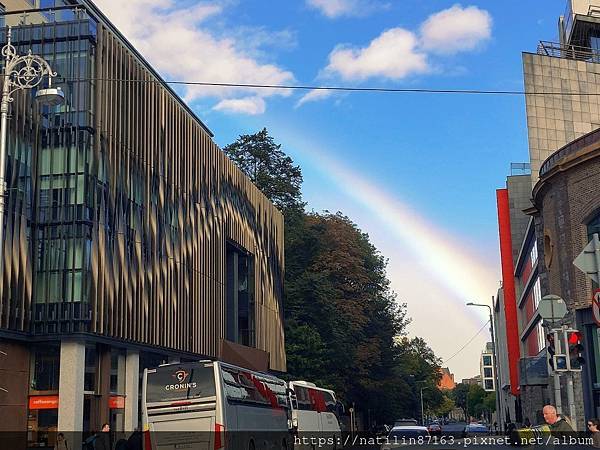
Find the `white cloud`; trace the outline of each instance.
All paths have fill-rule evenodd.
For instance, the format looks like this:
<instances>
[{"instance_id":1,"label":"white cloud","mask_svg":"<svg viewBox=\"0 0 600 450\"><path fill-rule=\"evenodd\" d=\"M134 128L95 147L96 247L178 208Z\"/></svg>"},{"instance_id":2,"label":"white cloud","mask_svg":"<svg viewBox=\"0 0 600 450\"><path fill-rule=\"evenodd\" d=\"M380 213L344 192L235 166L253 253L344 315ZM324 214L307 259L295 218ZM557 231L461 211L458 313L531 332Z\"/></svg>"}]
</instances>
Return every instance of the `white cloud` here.
<instances>
[{"instance_id":1,"label":"white cloud","mask_svg":"<svg viewBox=\"0 0 600 450\"><path fill-rule=\"evenodd\" d=\"M374 2L373 0L306 0L308 4L311 8L319 10L322 14L329 18L335 18L343 16L363 16L379 9L386 9L389 5L385 3Z\"/></svg>"},{"instance_id":2,"label":"white cloud","mask_svg":"<svg viewBox=\"0 0 600 450\"><path fill-rule=\"evenodd\" d=\"M383 77L391 79L401 79L410 75L427 72L429 68L426 54L417 49L418 41L415 35L409 31L401 28L394 28L384 32L372 41L366 48L351 48L340 46L333 50L329 56L329 63L325 70L325 74L337 74L345 80L362 80L372 77Z\"/></svg>"},{"instance_id":3,"label":"white cloud","mask_svg":"<svg viewBox=\"0 0 600 450\"><path fill-rule=\"evenodd\" d=\"M253 97L231 99L225 99L220 101L213 109L219 111L234 113L242 113L250 115L256 115L264 113L266 108L265 102L262 97L255 96Z\"/></svg>"},{"instance_id":4,"label":"white cloud","mask_svg":"<svg viewBox=\"0 0 600 450\"><path fill-rule=\"evenodd\" d=\"M225 12L223 6L217 2L205 2L190 6L183 6L174 0L95 0L99 7L140 52L166 79L223 83L264 84L288 84L294 81L294 74L274 64L262 61L259 57L264 55L259 48L249 48L250 42L257 46L264 44L265 29L256 29L259 36L247 35L245 40L233 30L227 36L218 36L206 24L208 18L214 20ZM291 94L288 90L236 88L229 87L185 86L184 99L189 102L203 98L229 99L217 109L257 114L265 111L265 103L263 99L274 95L287 96ZM223 105L237 105L230 108Z\"/></svg>"},{"instance_id":5,"label":"white cloud","mask_svg":"<svg viewBox=\"0 0 600 450\"><path fill-rule=\"evenodd\" d=\"M491 37L492 21L491 15L486 11L473 6L463 8L458 4L432 15L421 25L421 41L422 47L432 53L451 54L472 50Z\"/></svg>"},{"instance_id":6,"label":"white cloud","mask_svg":"<svg viewBox=\"0 0 600 450\"><path fill-rule=\"evenodd\" d=\"M415 75L434 72L438 73L444 65L434 59L435 55L450 55L460 52L473 50L491 37L492 27L492 17L488 12L473 6L463 7L457 4L449 8L431 15L421 25L418 31L413 31L399 27L390 29L383 32L364 47L345 45L337 45L329 55L328 65L320 73L320 78L339 78L345 81L363 81L370 78L381 78L397 81ZM321 3L329 5L332 11L339 11L342 4L347 5L344 0L317 0ZM301 99L296 106L319 97L309 94ZM444 74L456 74L457 70L443 69Z\"/></svg>"},{"instance_id":7,"label":"white cloud","mask_svg":"<svg viewBox=\"0 0 600 450\"><path fill-rule=\"evenodd\" d=\"M332 92L327 90L321 89L312 90L306 94L297 102L295 107L297 108L308 102L322 100L331 96Z\"/></svg>"}]
</instances>

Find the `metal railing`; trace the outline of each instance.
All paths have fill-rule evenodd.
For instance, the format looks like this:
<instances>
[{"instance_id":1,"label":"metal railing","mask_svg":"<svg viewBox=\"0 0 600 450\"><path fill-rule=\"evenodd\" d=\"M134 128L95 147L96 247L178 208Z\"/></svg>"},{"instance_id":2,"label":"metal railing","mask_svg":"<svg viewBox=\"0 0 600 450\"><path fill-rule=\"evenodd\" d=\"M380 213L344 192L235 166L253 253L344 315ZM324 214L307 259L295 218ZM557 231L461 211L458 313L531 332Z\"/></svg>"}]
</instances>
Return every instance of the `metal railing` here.
<instances>
[{"instance_id":1,"label":"metal railing","mask_svg":"<svg viewBox=\"0 0 600 450\"><path fill-rule=\"evenodd\" d=\"M568 44L568 45L546 41L540 41L537 48L537 54L547 56L567 59L571 59L599 63L600 61L600 50L592 48Z\"/></svg>"},{"instance_id":2,"label":"metal railing","mask_svg":"<svg viewBox=\"0 0 600 450\"><path fill-rule=\"evenodd\" d=\"M568 59L573 59L594 62L600 62L600 50L598 49L570 44L564 44L546 41L540 41L537 49L537 53L542 55Z\"/></svg>"},{"instance_id":3,"label":"metal railing","mask_svg":"<svg viewBox=\"0 0 600 450\"><path fill-rule=\"evenodd\" d=\"M529 163L510 163L510 170L511 176L516 175L527 175L531 174L531 164Z\"/></svg>"},{"instance_id":4,"label":"metal railing","mask_svg":"<svg viewBox=\"0 0 600 450\"><path fill-rule=\"evenodd\" d=\"M52 23L68 22L69 21L91 19L84 4L79 4L70 6L59 6L50 8L34 9L30 9L6 12L0 12L0 26L4 27L9 25L14 27Z\"/></svg>"}]
</instances>

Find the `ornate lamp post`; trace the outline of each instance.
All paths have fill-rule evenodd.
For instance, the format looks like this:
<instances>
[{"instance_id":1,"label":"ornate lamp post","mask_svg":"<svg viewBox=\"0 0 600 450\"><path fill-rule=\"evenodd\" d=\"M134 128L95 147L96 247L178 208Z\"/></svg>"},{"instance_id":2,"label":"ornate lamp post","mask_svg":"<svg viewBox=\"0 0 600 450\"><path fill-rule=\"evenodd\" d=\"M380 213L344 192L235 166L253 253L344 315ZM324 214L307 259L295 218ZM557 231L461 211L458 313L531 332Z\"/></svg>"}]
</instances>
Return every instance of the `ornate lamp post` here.
<instances>
[{"instance_id":1,"label":"ornate lamp post","mask_svg":"<svg viewBox=\"0 0 600 450\"><path fill-rule=\"evenodd\" d=\"M36 99L39 103L54 106L63 102L64 95L60 87L54 89L51 85L51 79L57 75L52 69L47 61L38 55L33 55L30 49L26 55L19 56L11 42L12 32L10 26L7 31L7 43L2 49L1 53L4 60L4 68L2 94L0 109L0 263L2 259L3 252L4 208L6 189L5 173L7 121L10 104L13 100L12 94L16 91L35 88L40 85L44 77L48 75L48 88L37 90Z\"/></svg>"}]
</instances>

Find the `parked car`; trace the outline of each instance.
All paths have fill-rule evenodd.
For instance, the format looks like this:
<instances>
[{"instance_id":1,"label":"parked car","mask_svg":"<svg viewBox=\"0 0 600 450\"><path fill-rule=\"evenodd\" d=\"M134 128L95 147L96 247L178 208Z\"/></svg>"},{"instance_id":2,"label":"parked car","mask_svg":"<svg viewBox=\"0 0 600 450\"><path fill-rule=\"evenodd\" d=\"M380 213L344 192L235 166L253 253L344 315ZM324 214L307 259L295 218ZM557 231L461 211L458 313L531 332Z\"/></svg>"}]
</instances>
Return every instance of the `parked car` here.
<instances>
[{"instance_id":1,"label":"parked car","mask_svg":"<svg viewBox=\"0 0 600 450\"><path fill-rule=\"evenodd\" d=\"M381 424L383 425L378 425L373 428L372 432L377 436L386 436L390 433L391 427L385 424Z\"/></svg>"},{"instance_id":2,"label":"parked car","mask_svg":"<svg viewBox=\"0 0 600 450\"><path fill-rule=\"evenodd\" d=\"M404 425L402 426L395 426L390 432L387 437L387 441L382 445L381 450L389 450L405 446L414 446L422 444L428 444L429 433L427 427Z\"/></svg>"},{"instance_id":3,"label":"parked car","mask_svg":"<svg viewBox=\"0 0 600 450\"><path fill-rule=\"evenodd\" d=\"M431 423L430 424L427 428L428 430L431 435L441 435L442 433L442 428L440 423L436 421L435 421Z\"/></svg>"},{"instance_id":4,"label":"parked car","mask_svg":"<svg viewBox=\"0 0 600 450\"><path fill-rule=\"evenodd\" d=\"M489 434L489 430L487 426L482 424L476 423L472 423L467 425L464 429L463 433L463 437L473 437L480 436L484 434Z\"/></svg>"},{"instance_id":5,"label":"parked car","mask_svg":"<svg viewBox=\"0 0 600 450\"><path fill-rule=\"evenodd\" d=\"M416 419L409 418L411 419L397 419L394 424L394 427L407 426L418 426L418 423Z\"/></svg>"}]
</instances>

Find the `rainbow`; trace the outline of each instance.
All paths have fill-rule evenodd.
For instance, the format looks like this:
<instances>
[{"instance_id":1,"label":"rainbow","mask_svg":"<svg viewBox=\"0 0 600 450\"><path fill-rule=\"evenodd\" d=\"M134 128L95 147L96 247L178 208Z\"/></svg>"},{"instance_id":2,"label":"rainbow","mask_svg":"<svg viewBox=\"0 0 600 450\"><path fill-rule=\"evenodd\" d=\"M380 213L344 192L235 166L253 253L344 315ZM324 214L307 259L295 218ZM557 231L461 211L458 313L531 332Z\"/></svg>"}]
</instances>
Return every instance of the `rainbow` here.
<instances>
[{"instance_id":1,"label":"rainbow","mask_svg":"<svg viewBox=\"0 0 600 450\"><path fill-rule=\"evenodd\" d=\"M463 305L468 301L490 304L491 296L496 294L500 277L498 266L469 250L468 246L457 237L449 234L444 230L431 224L407 203L400 200L397 195L392 195L362 175L345 167L343 163L332 158L325 152L302 139L293 139L288 148L293 148L299 152L299 157L321 173L343 192L377 218L398 241L415 256L415 264L432 274L432 284L442 284L456 305L461 307L459 314L470 314L474 323L481 324L481 318L487 318L487 312L482 308L468 308Z\"/></svg>"}]
</instances>

